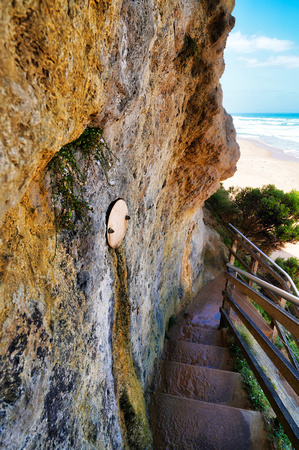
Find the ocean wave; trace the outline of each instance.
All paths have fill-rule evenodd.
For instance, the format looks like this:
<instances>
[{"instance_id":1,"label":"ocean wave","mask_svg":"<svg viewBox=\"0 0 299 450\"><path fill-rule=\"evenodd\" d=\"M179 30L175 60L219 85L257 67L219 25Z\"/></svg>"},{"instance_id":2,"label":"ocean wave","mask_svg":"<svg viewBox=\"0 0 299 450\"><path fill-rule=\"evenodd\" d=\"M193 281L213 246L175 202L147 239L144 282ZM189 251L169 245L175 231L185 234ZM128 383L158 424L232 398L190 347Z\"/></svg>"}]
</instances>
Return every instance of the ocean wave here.
<instances>
[{"instance_id":1,"label":"ocean wave","mask_svg":"<svg viewBox=\"0 0 299 450\"><path fill-rule=\"evenodd\" d=\"M241 137L260 141L264 144L281 150L298 158L299 158L299 115L287 115L283 116L273 115L239 115L237 114L232 116L238 136Z\"/></svg>"}]
</instances>

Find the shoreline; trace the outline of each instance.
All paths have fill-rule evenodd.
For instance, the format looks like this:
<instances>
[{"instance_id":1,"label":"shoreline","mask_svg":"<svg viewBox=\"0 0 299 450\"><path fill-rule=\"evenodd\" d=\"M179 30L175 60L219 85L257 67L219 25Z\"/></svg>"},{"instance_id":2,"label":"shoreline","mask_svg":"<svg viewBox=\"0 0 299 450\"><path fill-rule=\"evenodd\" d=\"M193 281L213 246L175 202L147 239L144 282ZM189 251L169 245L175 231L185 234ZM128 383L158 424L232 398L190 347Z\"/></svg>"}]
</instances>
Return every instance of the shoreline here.
<instances>
[{"instance_id":1,"label":"shoreline","mask_svg":"<svg viewBox=\"0 0 299 450\"><path fill-rule=\"evenodd\" d=\"M258 141L247 139L237 137L237 141L240 147L240 158L237 164L237 170L232 177L222 181L224 188L235 187L246 188L244 187L260 188L265 185L272 184L285 192L289 192L294 189L299 191L299 159L295 158L290 159L286 158L284 152L278 149L277 150L263 144ZM286 244L281 251L276 251L271 255L272 259L279 257L287 258L293 256L299 258L299 243L297 244Z\"/></svg>"},{"instance_id":2,"label":"shoreline","mask_svg":"<svg viewBox=\"0 0 299 450\"><path fill-rule=\"evenodd\" d=\"M294 156L285 152L281 149L276 147L271 146L260 141L255 139L246 138L237 135L237 141L243 141L251 143L257 147L267 151L269 152L271 157L275 159L278 159L282 161L287 161L292 162L299 163L299 157Z\"/></svg>"},{"instance_id":3,"label":"shoreline","mask_svg":"<svg viewBox=\"0 0 299 450\"><path fill-rule=\"evenodd\" d=\"M232 186L242 188L247 187L260 188L265 185L273 184L279 189L288 192L294 189L299 191L299 159L293 157L289 159L282 150L276 149L266 146L258 141L248 139L236 138L240 148L240 158L237 163L237 170L233 176L223 181L223 184L226 189Z\"/></svg>"}]
</instances>

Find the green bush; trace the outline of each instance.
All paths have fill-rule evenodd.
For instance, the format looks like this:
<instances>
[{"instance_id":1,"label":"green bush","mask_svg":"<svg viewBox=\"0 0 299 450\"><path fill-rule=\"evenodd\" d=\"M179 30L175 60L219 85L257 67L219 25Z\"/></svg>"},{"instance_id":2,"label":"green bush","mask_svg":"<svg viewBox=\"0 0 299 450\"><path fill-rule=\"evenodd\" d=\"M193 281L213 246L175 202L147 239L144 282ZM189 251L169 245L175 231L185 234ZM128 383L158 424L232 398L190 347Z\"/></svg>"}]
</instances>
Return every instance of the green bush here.
<instances>
[{"instance_id":1,"label":"green bush","mask_svg":"<svg viewBox=\"0 0 299 450\"><path fill-rule=\"evenodd\" d=\"M113 164L113 155L103 137L103 133L101 129L87 127L81 136L76 140L62 147L55 155L49 163L47 169L50 175L50 180L55 218L56 231L66 230L71 231L76 229L75 220L82 220L84 229L89 229L88 211L93 210L85 198L83 188L86 183L88 168L93 166L95 162L100 164L109 184L108 173Z\"/></svg>"},{"instance_id":2,"label":"green bush","mask_svg":"<svg viewBox=\"0 0 299 450\"><path fill-rule=\"evenodd\" d=\"M288 273L295 283L298 289L299 287L299 259L295 257L291 257L287 259L283 258L276 258L275 261L284 271Z\"/></svg>"},{"instance_id":3,"label":"green bush","mask_svg":"<svg viewBox=\"0 0 299 450\"><path fill-rule=\"evenodd\" d=\"M233 200L231 196L230 191L225 189L221 183L220 187L207 201L211 207L216 218L216 219L220 219L224 221L224 222L228 222L235 221L236 217L240 213L239 209Z\"/></svg>"},{"instance_id":4,"label":"green bush","mask_svg":"<svg viewBox=\"0 0 299 450\"><path fill-rule=\"evenodd\" d=\"M237 189L233 191L234 201L240 210L241 214L237 221L238 226L244 234L263 250L269 253L272 250L282 247L285 242L293 242L299 240L299 227L297 223L299 219L299 191L293 191L289 193L285 193L281 190L277 189L274 185L268 185L261 188L251 188Z\"/></svg>"},{"instance_id":5,"label":"green bush","mask_svg":"<svg viewBox=\"0 0 299 450\"><path fill-rule=\"evenodd\" d=\"M278 189L273 185L268 185L261 188L252 188L248 187L241 189L239 188L227 190L222 186L208 201L214 212L215 216L226 223L230 222L238 228L241 232L266 253L270 253L274 250L282 247L285 242L295 242L299 240L299 226L297 223L299 219L299 191L293 191L286 193Z\"/></svg>"}]
</instances>

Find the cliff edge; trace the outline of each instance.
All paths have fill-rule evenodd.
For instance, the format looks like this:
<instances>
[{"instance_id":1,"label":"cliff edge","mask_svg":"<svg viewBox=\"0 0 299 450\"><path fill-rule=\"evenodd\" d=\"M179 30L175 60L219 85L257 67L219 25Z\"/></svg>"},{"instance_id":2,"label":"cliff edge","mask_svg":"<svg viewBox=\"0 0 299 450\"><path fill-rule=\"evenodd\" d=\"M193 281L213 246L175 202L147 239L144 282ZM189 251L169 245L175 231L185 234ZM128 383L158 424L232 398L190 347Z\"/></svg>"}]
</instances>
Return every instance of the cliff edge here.
<instances>
[{"instance_id":1,"label":"cliff edge","mask_svg":"<svg viewBox=\"0 0 299 450\"><path fill-rule=\"evenodd\" d=\"M234 173L239 151L231 118L222 107L222 93L219 81L224 69L223 53L227 36L234 24L232 0L135 1L105 0L56 1L20 0L10 2L5 0L1 3L0 30L1 123L0 134L0 212L1 216L0 255L0 419L1 423L0 440L2 448L96 448L115 449L132 446L132 435L137 448L151 448L151 438L146 416L144 396L151 382L155 362L160 354L169 317L196 294L205 276L205 254L212 261L215 249L203 221L202 205L219 186L220 182ZM88 215L89 227L86 231L79 221L75 231L57 233L47 164L62 147L78 138L87 126L101 128L115 159L107 180L102 165L90 165L83 191L92 209ZM106 213L111 202L120 197L126 200L131 218L125 239L117 250L109 249L106 240Z\"/></svg>"}]
</instances>

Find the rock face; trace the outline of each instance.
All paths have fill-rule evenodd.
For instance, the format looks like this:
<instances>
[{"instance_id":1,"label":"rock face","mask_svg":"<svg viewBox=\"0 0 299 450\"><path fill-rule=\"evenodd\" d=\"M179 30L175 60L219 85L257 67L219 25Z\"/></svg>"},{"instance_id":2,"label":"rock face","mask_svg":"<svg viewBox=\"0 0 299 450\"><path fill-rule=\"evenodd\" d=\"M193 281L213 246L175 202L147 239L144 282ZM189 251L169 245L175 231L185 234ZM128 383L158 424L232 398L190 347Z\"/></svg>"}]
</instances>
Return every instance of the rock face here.
<instances>
[{"instance_id":1,"label":"rock face","mask_svg":"<svg viewBox=\"0 0 299 450\"><path fill-rule=\"evenodd\" d=\"M151 447L144 398L151 382L155 362L159 356L169 318L197 292L205 277L211 274L203 260L215 261L215 246L203 222L202 204L217 189L220 181L234 174L238 153L232 121L223 109L219 79L224 69L223 52L227 36L234 23L232 16L233 0L189 0L165 2L102 0L60 1L19 0L1 3L0 67L1 85L1 127L0 131L1 163L0 201L2 218L0 249L0 354L1 362L0 385L1 448L97 448L114 449L132 446L132 435L137 449ZM46 166L55 153L65 144L79 137L87 125L103 127L105 137L116 158L113 168L109 172L109 184L100 165L91 167L84 193L94 209L90 214L90 230L85 232L79 222L76 232L56 235ZM106 242L106 212L110 203L120 196L126 200L131 218L124 242L119 249L109 249Z\"/></svg>"}]
</instances>

